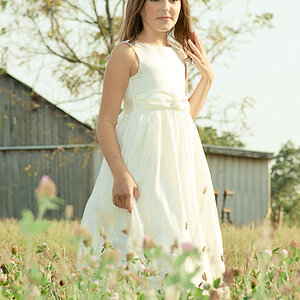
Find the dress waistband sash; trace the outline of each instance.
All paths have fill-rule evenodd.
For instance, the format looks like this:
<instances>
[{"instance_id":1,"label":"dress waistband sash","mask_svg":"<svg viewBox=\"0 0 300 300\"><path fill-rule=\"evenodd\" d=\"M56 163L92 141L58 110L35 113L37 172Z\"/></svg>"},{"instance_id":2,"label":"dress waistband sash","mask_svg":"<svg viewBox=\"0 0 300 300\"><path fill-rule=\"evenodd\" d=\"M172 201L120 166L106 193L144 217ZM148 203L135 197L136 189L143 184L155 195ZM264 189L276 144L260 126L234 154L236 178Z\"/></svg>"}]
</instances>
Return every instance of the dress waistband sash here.
<instances>
[{"instance_id":1,"label":"dress waistband sash","mask_svg":"<svg viewBox=\"0 0 300 300\"><path fill-rule=\"evenodd\" d=\"M124 100L123 113L129 113L135 110L153 110L170 109L185 110L189 112L190 112L190 104L188 100L187 96L183 98L178 98L170 100L158 99L149 99L141 101L129 99Z\"/></svg>"}]
</instances>

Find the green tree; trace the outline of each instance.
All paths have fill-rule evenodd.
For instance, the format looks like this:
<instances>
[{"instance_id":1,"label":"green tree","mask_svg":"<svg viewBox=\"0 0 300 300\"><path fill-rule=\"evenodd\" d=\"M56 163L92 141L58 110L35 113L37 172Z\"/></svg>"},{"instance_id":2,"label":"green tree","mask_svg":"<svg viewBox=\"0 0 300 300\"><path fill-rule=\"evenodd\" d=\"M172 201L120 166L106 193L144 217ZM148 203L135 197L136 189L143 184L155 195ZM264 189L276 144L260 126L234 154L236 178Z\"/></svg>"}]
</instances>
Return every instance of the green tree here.
<instances>
[{"instance_id":1,"label":"green tree","mask_svg":"<svg viewBox=\"0 0 300 300\"><path fill-rule=\"evenodd\" d=\"M197 129L201 139L202 144L206 144L222 146L237 147L245 147L244 143L240 141L238 136L234 133L228 131L224 131L219 134L218 133L216 129L211 126L199 127L201 126L197 125Z\"/></svg>"},{"instance_id":2,"label":"green tree","mask_svg":"<svg viewBox=\"0 0 300 300\"><path fill-rule=\"evenodd\" d=\"M289 139L281 148L279 152L275 157L275 161L272 167L271 172L271 189L272 209L278 210L282 204L284 208L284 219L287 223L299 225L300 223L300 147L296 148L292 142Z\"/></svg>"}]
</instances>

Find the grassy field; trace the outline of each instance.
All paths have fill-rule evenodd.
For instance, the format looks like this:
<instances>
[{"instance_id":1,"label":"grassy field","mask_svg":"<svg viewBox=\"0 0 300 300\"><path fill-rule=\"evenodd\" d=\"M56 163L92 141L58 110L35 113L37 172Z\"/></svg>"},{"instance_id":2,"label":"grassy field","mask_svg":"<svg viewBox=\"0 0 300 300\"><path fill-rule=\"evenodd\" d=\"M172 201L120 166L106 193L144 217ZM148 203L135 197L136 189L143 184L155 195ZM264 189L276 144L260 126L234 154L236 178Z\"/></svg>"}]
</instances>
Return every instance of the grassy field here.
<instances>
[{"instance_id":1,"label":"grassy field","mask_svg":"<svg viewBox=\"0 0 300 300\"><path fill-rule=\"evenodd\" d=\"M150 290L140 288L147 276L143 278L134 277L133 274L119 274L121 270L115 270L111 268L113 264L111 260L97 263L95 268L87 268L82 276L76 273L76 257L80 231L79 221L51 221L47 230L38 234L28 234L20 233L19 222L14 219L5 219L0 222L0 293L2 298L29 299L49 298L56 299L175 299L223 299L217 294L218 285L204 287L210 295L203 295L200 289L192 288L180 278L180 272L166 282L164 290L157 294ZM300 234L300 228L287 227L283 225L275 230L270 226L266 225L252 228L246 227L236 227L232 225L222 224L221 227L223 239L225 263L228 276L224 281L230 289L232 299L300 299L300 288L299 250L298 241ZM114 285L110 282L114 273ZM129 282L128 277L135 279ZM110 279L106 281L105 276Z\"/></svg>"}]
</instances>

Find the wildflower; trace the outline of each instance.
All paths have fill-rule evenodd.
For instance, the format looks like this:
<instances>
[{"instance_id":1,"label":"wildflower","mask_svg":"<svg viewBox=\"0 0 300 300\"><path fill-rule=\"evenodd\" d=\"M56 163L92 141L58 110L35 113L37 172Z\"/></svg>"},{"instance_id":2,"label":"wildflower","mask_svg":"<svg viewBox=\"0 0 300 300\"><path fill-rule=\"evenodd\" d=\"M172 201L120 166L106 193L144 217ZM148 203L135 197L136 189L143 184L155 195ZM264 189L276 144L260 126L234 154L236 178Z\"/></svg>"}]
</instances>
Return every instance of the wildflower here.
<instances>
[{"instance_id":1,"label":"wildflower","mask_svg":"<svg viewBox=\"0 0 300 300\"><path fill-rule=\"evenodd\" d=\"M90 246L92 242L92 238L90 234L84 239L83 238L83 242L85 246Z\"/></svg>"},{"instance_id":2,"label":"wildflower","mask_svg":"<svg viewBox=\"0 0 300 300\"><path fill-rule=\"evenodd\" d=\"M98 268L99 266L99 264L96 256L94 255L93 254L90 258L91 263L93 268Z\"/></svg>"},{"instance_id":3,"label":"wildflower","mask_svg":"<svg viewBox=\"0 0 300 300\"><path fill-rule=\"evenodd\" d=\"M151 273L151 269L148 267L147 266L144 270L144 274L146 275L150 275Z\"/></svg>"},{"instance_id":4,"label":"wildflower","mask_svg":"<svg viewBox=\"0 0 300 300\"><path fill-rule=\"evenodd\" d=\"M288 251L285 249L281 249L280 254L285 257L288 257Z\"/></svg>"},{"instance_id":5,"label":"wildflower","mask_svg":"<svg viewBox=\"0 0 300 300\"><path fill-rule=\"evenodd\" d=\"M88 231L87 227L81 224L80 224L76 226L75 230L75 234L78 236L86 236L90 235L89 231Z\"/></svg>"},{"instance_id":6,"label":"wildflower","mask_svg":"<svg viewBox=\"0 0 300 300\"><path fill-rule=\"evenodd\" d=\"M140 285L143 285L143 287L146 283L143 277L137 274L130 272L129 271L129 275L134 281Z\"/></svg>"},{"instance_id":7,"label":"wildflower","mask_svg":"<svg viewBox=\"0 0 300 300\"><path fill-rule=\"evenodd\" d=\"M102 225L100 228L100 236L103 236L104 232L104 227Z\"/></svg>"},{"instance_id":8,"label":"wildflower","mask_svg":"<svg viewBox=\"0 0 300 300\"><path fill-rule=\"evenodd\" d=\"M216 290L213 290L210 296L210 300L220 300L221 299L220 296Z\"/></svg>"},{"instance_id":9,"label":"wildflower","mask_svg":"<svg viewBox=\"0 0 300 300\"><path fill-rule=\"evenodd\" d=\"M112 249L110 249L110 248L106 250L103 255L104 257L112 260L117 262L118 261L120 260L121 256L121 255L120 251Z\"/></svg>"},{"instance_id":10,"label":"wildflower","mask_svg":"<svg viewBox=\"0 0 300 300\"><path fill-rule=\"evenodd\" d=\"M103 244L104 249L105 248L108 248L111 244L109 240L105 240Z\"/></svg>"},{"instance_id":11,"label":"wildflower","mask_svg":"<svg viewBox=\"0 0 300 300\"><path fill-rule=\"evenodd\" d=\"M119 300L119 293L118 292L114 292L111 297L110 299L113 300Z\"/></svg>"},{"instance_id":12,"label":"wildflower","mask_svg":"<svg viewBox=\"0 0 300 300\"><path fill-rule=\"evenodd\" d=\"M11 258L10 260L10 264L11 263L15 265L17 264L17 260L15 258Z\"/></svg>"},{"instance_id":13,"label":"wildflower","mask_svg":"<svg viewBox=\"0 0 300 300\"><path fill-rule=\"evenodd\" d=\"M107 236L105 232L104 233L104 228L102 225L100 228L100 236L102 236L105 241L107 238Z\"/></svg>"},{"instance_id":14,"label":"wildflower","mask_svg":"<svg viewBox=\"0 0 300 300\"><path fill-rule=\"evenodd\" d=\"M126 257L127 261L131 261L134 257L135 253L133 251L129 251L128 253L127 251Z\"/></svg>"},{"instance_id":15,"label":"wildflower","mask_svg":"<svg viewBox=\"0 0 300 300\"><path fill-rule=\"evenodd\" d=\"M73 205L66 205L65 210L65 215L67 219L71 219L72 218L74 213L74 209Z\"/></svg>"},{"instance_id":16,"label":"wildflower","mask_svg":"<svg viewBox=\"0 0 300 300\"><path fill-rule=\"evenodd\" d=\"M54 283L55 283L56 277L56 276L52 274L51 277L51 282Z\"/></svg>"},{"instance_id":17,"label":"wildflower","mask_svg":"<svg viewBox=\"0 0 300 300\"><path fill-rule=\"evenodd\" d=\"M43 247L45 251L49 251L50 249L45 241L42 245L42 247Z\"/></svg>"},{"instance_id":18,"label":"wildflower","mask_svg":"<svg viewBox=\"0 0 300 300\"><path fill-rule=\"evenodd\" d=\"M297 240L292 240L290 243L290 247L295 247L297 250L299 248L299 244Z\"/></svg>"},{"instance_id":19,"label":"wildflower","mask_svg":"<svg viewBox=\"0 0 300 300\"><path fill-rule=\"evenodd\" d=\"M55 198L57 195L57 191L55 183L52 180L49 176L45 175L43 175L35 191L38 197L46 197Z\"/></svg>"},{"instance_id":20,"label":"wildflower","mask_svg":"<svg viewBox=\"0 0 300 300\"><path fill-rule=\"evenodd\" d=\"M241 267L235 268L233 266L232 270L233 268L234 276L239 275L243 275L244 273L244 271Z\"/></svg>"},{"instance_id":21,"label":"wildflower","mask_svg":"<svg viewBox=\"0 0 300 300\"><path fill-rule=\"evenodd\" d=\"M223 275L223 279L224 281L227 285L231 285L233 283L234 279L235 272L234 272L233 268L230 269L225 271Z\"/></svg>"},{"instance_id":22,"label":"wildflower","mask_svg":"<svg viewBox=\"0 0 300 300\"><path fill-rule=\"evenodd\" d=\"M264 249L263 252L265 254L271 257L272 257L272 251L268 249Z\"/></svg>"},{"instance_id":23,"label":"wildflower","mask_svg":"<svg viewBox=\"0 0 300 300\"><path fill-rule=\"evenodd\" d=\"M18 250L17 246L13 245L11 249L11 253L14 255L17 255L18 254Z\"/></svg>"},{"instance_id":24,"label":"wildflower","mask_svg":"<svg viewBox=\"0 0 300 300\"><path fill-rule=\"evenodd\" d=\"M182 250L185 252L192 252L195 248L195 247L192 243L186 242L187 243L182 243Z\"/></svg>"},{"instance_id":25,"label":"wildflower","mask_svg":"<svg viewBox=\"0 0 300 300\"><path fill-rule=\"evenodd\" d=\"M99 280L97 279L93 281L94 284L98 286L99 286Z\"/></svg>"},{"instance_id":26,"label":"wildflower","mask_svg":"<svg viewBox=\"0 0 300 300\"><path fill-rule=\"evenodd\" d=\"M271 282L267 287L269 289L273 286Z\"/></svg>"},{"instance_id":27,"label":"wildflower","mask_svg":"<svg viewBox=\"0 0 300 300\"><path fill-rule=\"evenodd\" d=\"M153 239L146 235L144 235L143 246L144 249L147 249L155 247L155 243Z\"/></svg>"},{"instance_id":28,"label":"wildflower","mask_svg":"<svg viewBox=\"0 0 300 300\"><path fill-rule=\"evenodd\" d=\"M7 274L1 273L0 274L0 282L2 282L7 283L5 282L9 279L8 278Z\"/></svg>"}]
</instances>

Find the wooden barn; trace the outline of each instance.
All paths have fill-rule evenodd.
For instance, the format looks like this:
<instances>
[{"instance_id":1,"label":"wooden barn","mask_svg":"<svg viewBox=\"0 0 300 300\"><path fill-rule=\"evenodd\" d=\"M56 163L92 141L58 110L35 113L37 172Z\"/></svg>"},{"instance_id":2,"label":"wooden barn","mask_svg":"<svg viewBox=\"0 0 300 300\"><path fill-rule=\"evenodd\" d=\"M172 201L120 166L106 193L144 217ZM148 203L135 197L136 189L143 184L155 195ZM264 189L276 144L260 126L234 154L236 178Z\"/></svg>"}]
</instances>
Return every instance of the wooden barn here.
<instances>
[{"instance_id":1,"label":"wooden barn","mask_svg":"<svg viewBox=\"0 0 300 300\"><path fill-rule=\"evenodd\" d=\"M34 195L34 191L43 175L49 175L57 185L58 195L65 201L58 211L48 211L45 216L59 218L64 216L64 207L68 204L74 205L74 217L81 217L84 206L93 186L94 170L94 151L95 146L94 131L88 126L80 122L37 94L29 87L5 72L0 78L0 218L9 217L20 218L22 209L28 208L37 214L37 204Z\"/></svg>"},{"instance_id":2,"label":"wooden barn","mask_svg":"<svg viewBox=\"0 0 300 300\"><path fill-rule=\"evenodd\" d=\"M58 196L65 200L64 205L57 211L47 212L46 217L63 218L65 205L70 204L74 205L74 218L81 218L87 200L91 192L103 158L102 153L95 139L95 133L93 129L77 120L37 94L29 87L6 73L0 77L0 218L9 217L19 218L23 209L28 208L37 214L37 208L34 191L39 181L44 174L49 175L57 185L58 191ZM217 204L220 220L222 222L222 209L232 222L238 226L262 222L270 206L270 174L269 165L274 153L253 151L241 149L208 145L203 145L211 172L213 184L216 191ZM225 205L223 208L224 191L228 192Z\"/></svg>"}]
</instances>

